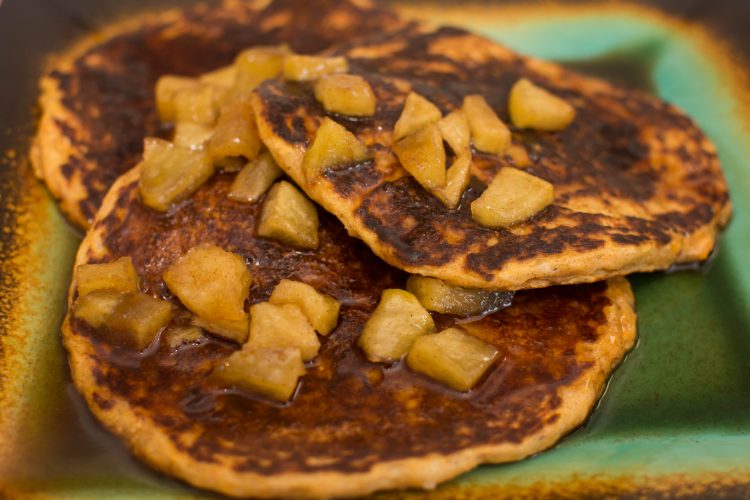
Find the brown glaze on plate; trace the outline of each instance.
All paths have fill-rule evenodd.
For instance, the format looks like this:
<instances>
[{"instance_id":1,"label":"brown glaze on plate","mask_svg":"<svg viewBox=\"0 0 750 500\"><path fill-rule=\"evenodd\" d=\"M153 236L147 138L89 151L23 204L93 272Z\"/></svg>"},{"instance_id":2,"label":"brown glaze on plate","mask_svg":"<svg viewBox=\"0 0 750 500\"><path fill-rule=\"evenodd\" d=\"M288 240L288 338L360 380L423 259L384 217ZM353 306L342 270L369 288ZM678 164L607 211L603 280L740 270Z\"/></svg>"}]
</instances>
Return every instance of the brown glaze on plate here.
<instances>
[{"instance_id":1,"label":"brown glaze on plate","mask_svg":"<svg viewBox=\"0 0 750 500\"><path fill-rule=\"evenodd\" d=\"M374 152L374 160L327 171L322 179L306 181L300 163L326 111L315 100L310 85L272 81L262 84L254 96L262 137L279 163L311 197L338 216L351 233L364 240L384 261L410 272L438 277L464 286L515 289L594 281L633 272L668 268L671 264L705 260L713 248L718 230L725 225L732 211L727 189L714 147L690 119L674 107L641 92L616 87L601 80L583 76L550 63L524 57L482 37L454 28L431 30L411 26L396 34L379 36L333 51L348 57L352 71L365 77L373 87L379 104L374 117L354 120L339 116L330 116L356 134ZM471 184L457 209L448 209L407 174L391 151L393 127L407 94L413 90L428 98L446 113L460 107L465 95L481 93L508 124L507 100L511 86L523 76L565 98L576 109L577 117L565 131L554 133L512 129L514 143L525 147L532 164L519 166L510 155L496 156L475 152ZM555 198L553 205L525 222L503 230L484 229L472 220L469 207L501 167L519 167L554 184Z\"/></svg>"},{"instance_id":2,"label":"brown glaze on plate","mask_svg":"<svg viewBox=\"0 0 750 500\"><path fill-rule=\"evenodd\" d=\"M85 323L67 317L63 330L75 382L97 417L149 464L196 485L230 494L261 496L286 495L324 496L362 494L381 489L412 486L429 487L482 463L516 460L546 448L584 421L612 370L635 341L635 319L631 289L625 280L518 293L513 306L473 323L462 325L469 333L500 348L499 361L475 390L466 394L453 392L399 364L389 367L368 362L354 343L385 287L403 287L406 276L373 256L361 242L347 236L341 223L321 210L320 249L304 253L253 235L260 205L243 205L226 198L232 176L219 173L193 197L164 214L142 207L137 195L137 168L117 181L79 251L77 263L110 261L122 255L132 256L145 292L171 300L178 311L173 322L186 324L190 315L165 288L160 275L181 253L200 243L213 243L244 256L254 277L247 305L267 299L276 283L284 278L302 280L342 301L339 325L330 336L323 338L319 356L310 364L294 399L284 406L212 384L206 378L214 366L240 346L208 336L200 343L172 349L164 339L141 354L108 343L106 332L93 332ZM435 319L440 329L454 325L456 319L441 315ZM75 276L69 297L76 297Z\"/></svg>"}]
</instances>

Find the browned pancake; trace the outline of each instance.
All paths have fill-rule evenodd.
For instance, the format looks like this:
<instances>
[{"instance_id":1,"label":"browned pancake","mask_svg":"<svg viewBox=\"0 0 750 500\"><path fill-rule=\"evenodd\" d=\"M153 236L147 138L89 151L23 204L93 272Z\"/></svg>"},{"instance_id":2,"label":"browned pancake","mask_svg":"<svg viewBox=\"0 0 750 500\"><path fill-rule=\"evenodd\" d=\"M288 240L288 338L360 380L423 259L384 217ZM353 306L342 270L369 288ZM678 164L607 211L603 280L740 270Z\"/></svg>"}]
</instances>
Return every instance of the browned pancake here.
<instances>
[{"instance_id":1,"label":"browned pancake","mask_svg":"<svg viewBox=\"0 0 750 500\"><path fill-rule=\"evenodd\" d=\"M641 92L625 89L563 69L557 65L522 56L484 38L451 27L431 31L408 28L401 33L375 38L334 51L349 58L351 72L364 76L373 87L378 103L374 117L355 119L332 115L374 151L374 160L329 170L319 181L306 182L301 166L303 156L326 112L313 96L311 85L278 81L267 82L256 91L255 102L262 138L279 163L311 197L340 218L351 234L363 239L374 252L389 263L408 272L438 277L463 286L514 289L593 281L634 272L668 268L671 264L705 260L715 245L717 231L726 224L732 211L727 188L713 145L688 117L672 106ZM506 123L510 123L507 106L510 87L523 76L566 99L578 112L574 122L562 132L541 132L512 128L513 142L525 148L532 163L525 170L554 184L554 204L529 220L505 230L485 229L473 221L469 207L502 166L519 166L510 155L497 156L474 152L473 178L457 210L448 209L407 174L391 150L393 126L411 89L428 98L446 113L459 107L465 95L481 93Z\"/></svg>"},{"instance_id":2,"label":"browned pancake","mask_svg":"<svg viewBox=\"0 0 750 500\"><path fill-rule=\"evenodd\" d=\"M112 261L121 256L132 256L145 292L172 301L180 312L174 315L174 323L188 322L189 314L166 289L161 274L180 254L201 243L212 243L244 256L254 277L247 305L268 299L273 288L283 277L304 281L342 301L339 325L322 343L321 351L304 376L295 398L287 405L277 405L213 385L207 379L210 370L240 346L210 336L198 344L171 350L163 338L143 355L110 344L83 323L68 316L62 329L74 380L96 416L148 464L195 485L235 496L333 496L366 494L383 488L430 487L483 463L517 460L547 448L584 421L603 389L606 379L635 340L635 317L631 290L625 278L595 284L519 292L511 307L462 328L497 347L501 354L484 381L468 395L452 391L398 363L391 368L368 362L354 342L386 287L403 287L406 275L379 260L332 216L320 210L320 249L304 253L254 235L260 205L243 205L226 198L233 177L218 173L191 198L164 214L142 207L137 195L138 168L116 181L78 253L76 264ZM435 315L438 329L455 325L455 318ZM68 296L72 302L76 296L75 276Z\"/></svg>"},{"instance_id":3,"label":"browned pancake","mask_svg":"<svg viewBox=\"0 0 750 500\"><path fill-rule=\"evenodd\" d=\"M92 35L55 60L49 73L42 79L40 103L43 113L31 155L37 176L43 179L71 221L83 228L87 228L107 190L117 177L135 165L142 150L143 137L156 135L160 131L154 103L154 86L158 77L164 74L196 75L230 63L239 51L250 46L287 43L297 52L312 53L324 49L337 42L352 40L364 35L383 32L397 27L402 23L390 10L372 6L370 0L258 0L252 1L225 0L159 14L140 16Z\"/></svg>"}]
</instances>

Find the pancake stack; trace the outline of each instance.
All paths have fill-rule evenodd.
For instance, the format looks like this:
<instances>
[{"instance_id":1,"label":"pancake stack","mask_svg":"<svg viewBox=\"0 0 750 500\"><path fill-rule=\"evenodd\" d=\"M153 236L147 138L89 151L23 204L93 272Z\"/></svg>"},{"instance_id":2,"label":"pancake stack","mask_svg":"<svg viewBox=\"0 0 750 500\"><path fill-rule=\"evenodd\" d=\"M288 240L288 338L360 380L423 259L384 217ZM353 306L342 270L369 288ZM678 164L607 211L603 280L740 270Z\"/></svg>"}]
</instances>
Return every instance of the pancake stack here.
<instances>
[{"instance_id":1,"label":"pancake stack","mask_svg":"<svg viewBox=\"0 0 750 500\"><path fill-rule=\"evenodd\" d=\"M482 463L512 462L546 449L583 423L636 337L634 298L625 274L707 259L732 210L713 146L685 114L655 98L525 57L463 29L421 26L367 1L226 2L148 16L112 28L104 40L84 42L62 57L42 83L43 114L31 156L37 170L73 223L87 229L76 259L63 335L75 384L98 419L149 465L196 486L239 497L328 497L360 495L393 488L430 488Z\"/></svg>"}]
</instances>

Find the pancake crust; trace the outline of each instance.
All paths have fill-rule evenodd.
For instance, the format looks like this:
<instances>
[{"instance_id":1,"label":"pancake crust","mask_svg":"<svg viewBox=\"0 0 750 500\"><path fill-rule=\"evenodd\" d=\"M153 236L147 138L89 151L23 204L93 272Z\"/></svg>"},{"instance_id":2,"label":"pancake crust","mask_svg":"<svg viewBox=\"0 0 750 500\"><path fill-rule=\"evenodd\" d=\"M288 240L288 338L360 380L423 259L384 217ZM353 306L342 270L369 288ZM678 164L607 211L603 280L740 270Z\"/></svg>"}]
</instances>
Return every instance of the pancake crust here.
<instances>
[{"instance_id":1,"label":"pancake crust","mask_svg":"<svg viewBox=\"0 0 750 500\"><path fill-rule=\"evenodd\" d=\"M281 167L316 201L340 218L351 234L363 239L374 252L389 263L408 272L438 277L456 284L473 287L519 289L594 281L633 272L663 269L673 264L705 260L714 247L718 231L731 216L731 203L714 147L691 120L674 107L646 94L613 86L600 80L576 74L557 65L525 57L488 40L456 28L429 30L411 27L395 35L374 38L335 51L349 58L351 71L368 79L379 101L375 116L364 119L330 116L356 134L374 153L374 160L327 171L319 181L306 182L301 167L303 155L326 111L314 100L311 85L274 81L265 83L255 92L254 103L262 137ZM517 166L511 155L495 156L475 152L471 183L456 210L449 210L408 175L391 151L393 126L411 89L427 97L446 113L459 107L465 95L480 93L509 125L507 102L511 86L523 76L562 96L577 109L577 117L566 130L554 133L512 129L513 142L524 146L532 163L525 170L554 184L554 204L528 221L498 232L480 226L471 219L470 205L502 166Z\"/></svg>"},{"instance_id":2,"label":"pancake crust","mask_svg":"<svg viewBox=\"0 0 750 500\"><path fill-rule=\"evenodd\" d=\"M485 380L471 393L460 395L398 364L390 368L367 362L354 343L385 287L403 287L406 275L380 261L358 240L348 237L342 225L332 216L320 210L320 249L303 253L253 235L260 204L242 205L226 198L232 176L219 173L193 196L164 215L144 208L137 199L137 167L119 179L108 194L78 253L75 264L108 261L124 255L132 256L144 291L175 303L175 323L187 322L188 316L160 279L164 269L191 246L209 242L245 256L254 278L247 305L267 299L276 283L283 278L301 279L342 301L339 326L322 343L320 354L309 368L292 403L278 406L211 385L205 378L212 368L239 346L210 337L198 344L172 350L163 337L145 356L111 346L78 320L66 317L62 331L75 383L96 416L140 457L158 469L198 486L237 496L304 496L323 497L366 494L383 488L430 487L488 461L495 463L517 460L547 448L584 421L600 394L610 373L635 341L635 316L631 289L624 277L594 284L518 292L513 306L474 323L462 325L470 333L498 347L502 355ZM456 321L446 316L435 316L439 328L451 327ZM72 305L77 288L75 276L68 297Z\"/></svg>"},{"instance_id":3,"label":"pancake crust","mask_svg":"<svg viewBox=\"0 0 750 500\"><path fill-rule=\"evenodd\" d=\"M251 46L287 43L298 52L311 53L327 48L333 43L399 27L402 22L389 10L373 6L369 0L277 0L271 3L266 0L224 0L209 4L137 17L94 34L54 60L50 71L41 81L40 104L43 112L30 156L37 176L45 182L67 216L80 228L87 228L107 190L117 177L135 165L142 151L143 137L160 134L160 126L155 112L154 87L157 78L164 74L197 75L230 63L240 50Z\"/></svg>"}]
</instances>

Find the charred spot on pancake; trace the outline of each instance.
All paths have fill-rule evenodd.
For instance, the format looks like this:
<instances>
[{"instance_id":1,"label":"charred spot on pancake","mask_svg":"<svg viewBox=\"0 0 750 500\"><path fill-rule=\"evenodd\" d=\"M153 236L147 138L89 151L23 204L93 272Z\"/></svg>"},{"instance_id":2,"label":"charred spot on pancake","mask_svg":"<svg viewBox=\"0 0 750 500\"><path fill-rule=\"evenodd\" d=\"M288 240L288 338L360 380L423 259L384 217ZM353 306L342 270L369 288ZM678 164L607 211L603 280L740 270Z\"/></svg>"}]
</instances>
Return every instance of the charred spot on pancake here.
<instances>
[{"instance_id":1,"label":"charred spot on pancake","mask_svg":"<svg viewBox=\"0 0 750 500\"><path fill-rule=\"evenodd\" d=\"M382 175L374 169L372 160L342 168L326 170L323 175L335 188L340 195L346 197L354 195L358 191L369 188L375 185L382 179Z\"/></svg>"},{"instance_id":2,"label":"charred spot on pancake","mask_svg":"<svg viewBox=\"0 0 750 500\"><path fill-rule=\"evenodd\" d=\"M363 201L356 213L357 218L370 230L376 233L381 241L395 251L398 258L405 264L411 265L427 263L443 264L459 257L464 249L482 239L490 237L491 231L475 231L473 223L465 221L465 216L468 211L468 203L464 203L455 211L442 210L442 205L439 200L426 191L412 177L404 177L396 181L384 183L371 192ZM472 200L471 187L464 196L467 202ZM457 239L461 240L459 244L450 244ZM451 232L453 236L446 238L446 232Z\"/></svg>"},{"instance_id":3,"label":"charred spot on pancake","mask_svg":"<svg viewBox=\"0 0 750 500\"><path fill-rule=\"evenodd\" d=\"M308 103L309 96L305 89L303 84L293 83L286 83L283 88L285 92L273 85L261 85L256 91L263 99L273 102L273 105L264 108L263 112L268 123L272 124L274 134L292 144L306 146L309 133L314 129L312 124L308 126L306 119L308 115L306 107Z\"/></svg>"},{"instance_id":4,"label":"charred spot on pancake","mask_svg":"<svg viewBox=\"0 0 750 500\"><path fill-rule=\"evenodd\" d=\"M94 392L92 396L93 401L97 406L103 410L107 410L111 409L114 405L113 401L104 397L97 392Z\"/></svg>"}]
</instances>

